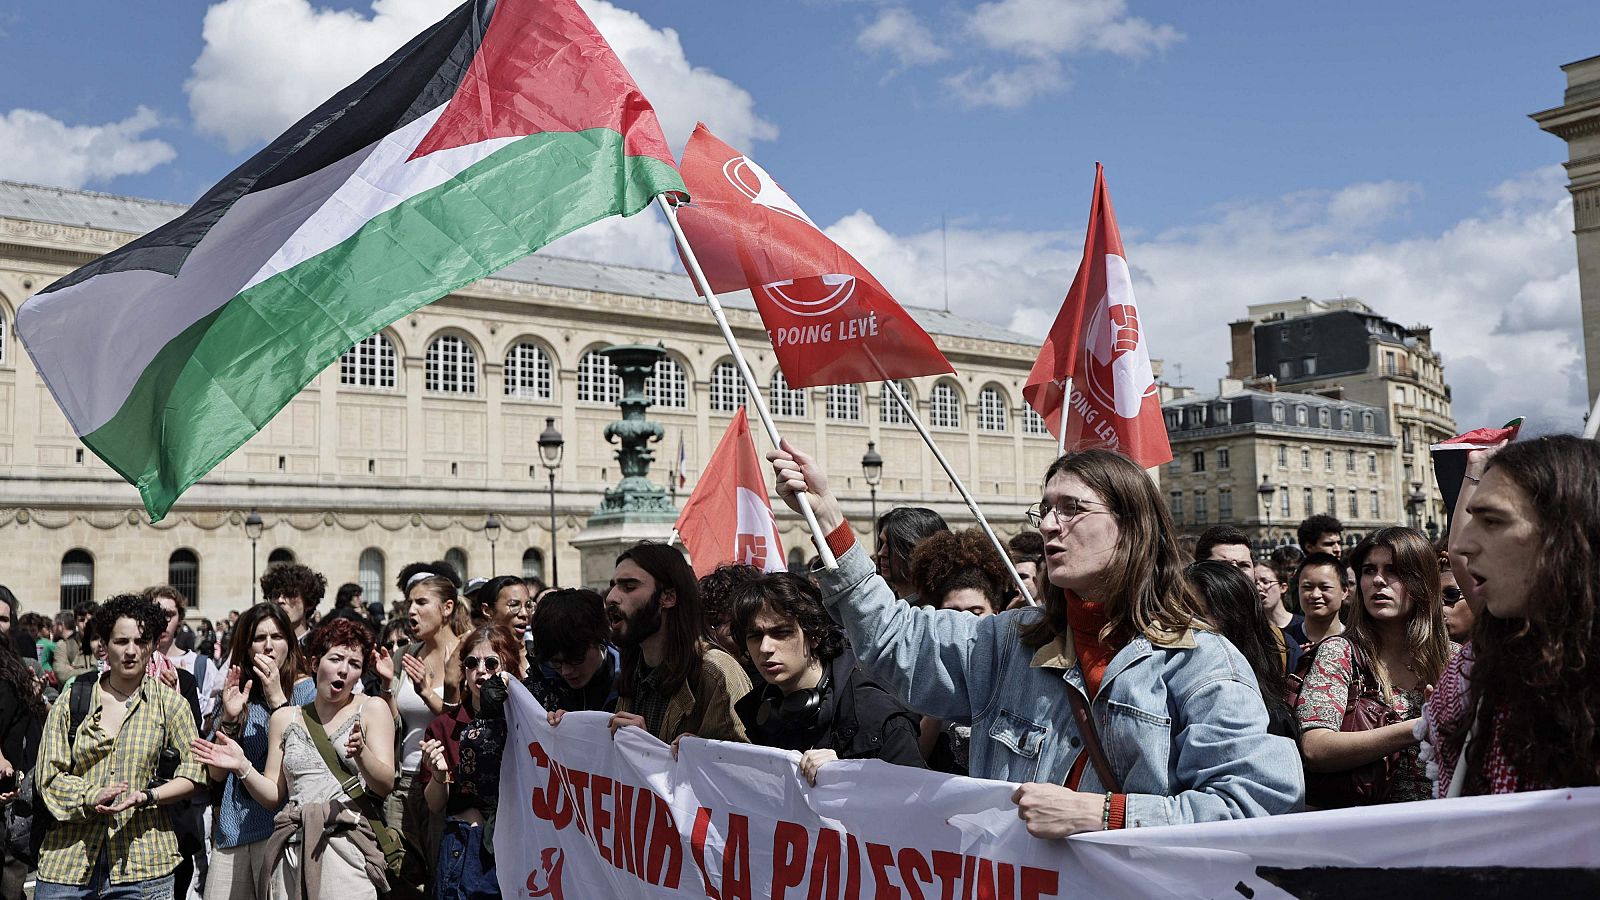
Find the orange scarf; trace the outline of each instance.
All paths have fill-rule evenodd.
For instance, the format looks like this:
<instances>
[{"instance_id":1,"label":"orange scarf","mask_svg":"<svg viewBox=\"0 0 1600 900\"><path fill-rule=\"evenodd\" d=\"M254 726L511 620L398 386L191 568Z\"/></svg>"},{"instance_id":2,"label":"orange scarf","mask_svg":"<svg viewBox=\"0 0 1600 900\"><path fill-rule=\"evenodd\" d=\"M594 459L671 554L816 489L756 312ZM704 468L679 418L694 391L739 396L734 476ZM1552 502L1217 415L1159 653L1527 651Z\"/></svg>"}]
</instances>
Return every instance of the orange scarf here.
<instances>
[{"instance_id":1,"label":"orange scarf","mask_svg":"<svg viewBox=\"0 0 1600 900\"><path fill-rule=\"evenodd\" d=\"M1083 600L1070 592L1066 592L1067 617L1089 698L1093 699L1098 692L1103 676L1117 650L1101 641L1100 634L1108 622L1103 603Z\"/></svg>"}]
</instances>

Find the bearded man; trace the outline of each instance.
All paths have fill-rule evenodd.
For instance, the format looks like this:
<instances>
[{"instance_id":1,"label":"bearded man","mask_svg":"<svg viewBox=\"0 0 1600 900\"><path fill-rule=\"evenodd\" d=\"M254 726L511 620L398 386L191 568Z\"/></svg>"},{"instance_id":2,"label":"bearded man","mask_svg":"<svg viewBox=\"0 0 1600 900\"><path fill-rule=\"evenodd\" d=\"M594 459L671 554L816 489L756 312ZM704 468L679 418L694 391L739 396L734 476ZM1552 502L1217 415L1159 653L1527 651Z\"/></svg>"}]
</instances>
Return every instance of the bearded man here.
<instances>
[{"instance_id":1,"label":"bearded man","mask_svg":"<svg viewBox=\"0 0 1600 900\"><path fill-rule=\"evenodd\" d=\"M751 682L739 662L705 640L706 626L695 575L681 552L667 545L642 541L620 554L604 601L614 642L621 652L619 699L610 729L639 726L666 743L688 733L704 739L748 742L745 730L733 707L751 688Z\"/></svg>"}]
</instances>

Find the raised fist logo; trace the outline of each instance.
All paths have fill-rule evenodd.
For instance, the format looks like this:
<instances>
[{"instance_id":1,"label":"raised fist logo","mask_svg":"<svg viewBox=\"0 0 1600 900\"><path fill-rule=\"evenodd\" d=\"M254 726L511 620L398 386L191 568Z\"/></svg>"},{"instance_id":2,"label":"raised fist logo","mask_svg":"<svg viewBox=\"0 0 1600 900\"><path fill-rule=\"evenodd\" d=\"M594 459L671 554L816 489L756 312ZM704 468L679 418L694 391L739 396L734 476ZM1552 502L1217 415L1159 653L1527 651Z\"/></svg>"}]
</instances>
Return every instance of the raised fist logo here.
<instances>
[{"instance_id":1,"label":"raised fist logo","mask_svg":"<svg viewBox=\"0 0 1600 900\"><path fill-rule=\"evenodd\" d=\"M1106 291L1087 323L1086 391L1102 408L1112 410L1123 419L1136 419L1146 397L1155 394L1156 387L1147 349L1143 343L1138 311L1134 300L1130 274L1122 257L1109 253L1106 258Z\"/></svg>"},{"instance_id":2,"label":"raised fist logo","mask_svg":"<svg viewBox=\"0 0 1600 900\"><path fill-rule=\"evenodd\" d=\"M547 848L542 851L539 867L530 872L527 884L529 898L549 897L553 900L564 900L561 882L561 875L564 859L560 848Z\"/></svg>"}]
</instances>

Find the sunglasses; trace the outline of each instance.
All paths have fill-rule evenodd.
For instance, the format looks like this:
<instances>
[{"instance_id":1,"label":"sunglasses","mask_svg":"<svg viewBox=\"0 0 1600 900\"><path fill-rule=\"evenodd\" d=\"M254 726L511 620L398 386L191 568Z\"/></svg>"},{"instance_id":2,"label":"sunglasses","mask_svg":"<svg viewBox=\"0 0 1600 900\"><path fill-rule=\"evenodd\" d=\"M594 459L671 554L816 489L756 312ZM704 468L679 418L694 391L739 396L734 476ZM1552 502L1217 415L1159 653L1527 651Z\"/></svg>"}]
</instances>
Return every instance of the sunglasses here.
<instances>
[{"instance_id":1,"label":"sunglasses","mask_svg":"<svg viewBox=\"0 0 1600 900\"><path fill-rule=\"evenodd\" d=\"M498 657L488 656L482 658L468 655L463 660L464 668L468 671L475 671L481 666L491 674L497 672L501 666L501 661Z\"/></svg>"},{"instance_id":2,"label":"sunglasses","mask_svg":"<svg viewBox=\"0 0 1600 900\"><path fill-rule=\"evenodd\" d=\"M1442 589L1443 603L1446 606L1453 606L1464 598L1464 592L1458 587L1446 587Z\"/></svg>"}]
</instances>

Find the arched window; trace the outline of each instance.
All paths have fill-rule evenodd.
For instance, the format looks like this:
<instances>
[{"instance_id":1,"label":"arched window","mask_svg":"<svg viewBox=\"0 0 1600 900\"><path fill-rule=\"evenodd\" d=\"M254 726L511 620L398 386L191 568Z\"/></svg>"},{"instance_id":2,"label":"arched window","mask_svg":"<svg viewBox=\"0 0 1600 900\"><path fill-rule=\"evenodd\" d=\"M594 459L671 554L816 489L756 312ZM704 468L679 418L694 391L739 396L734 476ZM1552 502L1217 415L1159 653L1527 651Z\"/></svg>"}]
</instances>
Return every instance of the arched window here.
<instances>
[{"instance_id":1,"label":"arched window","mask_svg":"<svg viewBox=\"0 0 1600 900\"><path fill-rule=\"evenodd\" d=\"M1295 424L1299 426L1307 426L1309 423L1309 413L1308 408L1304 405L1297 405L1295 409Z\"/></svg>"},{"instance_id":2,"label":"arched window","mask_svg":"<svg viewBox=\"0 0 1600 900\"><path fill-rule=\"evenodd\" d=\"M446 551L444 558L445 562L449 563L455 570L463 582L469 580L468 567L468 558L466 552L462 549L455 546Z\"/></svg>"},{"instance_id":3,"label":"arched window","mask_svg":"<svg viewBox=\"0 0 1600 900\"><path fill-rule=\"evenodd\" d=\"M1330 427L1331 421L1331 411L1325 407L1318 410L1318 421L1319 427L1326 428Z\"/></svg>"},{"instance_id":4,"label":"arched window","mask_svg":"<svg viewBox=\"0 0 1600 900\"><path fill-rule=\"evenodd\" d=\"M1008 430L1007 411L1007 401L998 389L987 387L980 392L978 426L981 431L1003 432Z\"/></svg>"},{"instance_id":5,"label":"arched window","mask_svg":"<svg viewBox=\"0 0 1600 900\"><path fill-rule=\"evenodd\" d=\"M1049 434L1048 426L1044 418L1030 405L1024 404L1022 408L1022 413L1024 420L1024 433L1032 435L1044 435Z\"/></svg>"},{"instance_id":6,"label":"arched window","mask_svg":"<svg viewBox=\"0 0 1600 900\"><path fill-rule=\"evenodd\" d=\"M911 424L911 417L895 398L886 381L882 387L880 397L880 422L884 424L896 424L907 425ZM910 382L902 380L897 382L898 386L908 402L914 403Z\"/></svg>"},{"instance_id":7,"label":"arched window","mask_svg":"<svg viewBox=\"0 0 1600 900\"><path fill-rule=\"evenodd\" d=\"M712 411L731 413L747 404L746 390L739 372L732 362L721 362L714 367L709 384L709 406Z\"/></svg>"},{"instance_id":8,"label":"arched window","mask_svg":"<svg viewBox=\"0 0 1600 900\"><path fill-rule=\"evenodd\" d=\"M1363 431L1367 433L1374 433L1374 418L1372 413L1363 411L1362 418Z\"/></svg>"},{"instance_id":9,"label":"arched window","mask_svg":"<svg viewBox=\"0 0 1600 900\"><path fill-rule=\"evenodd\" d=\"M533 578L544 579L544 559L542 551L536 548L529 548L522 554L522 577L527 578Z\"/></svg>"},{"instance_id":10,"label":"arched window","mask_svg":"<svg viewBox=\"0 0 1600 900\"><path fill-rule=\"evenodd\" d=\"M854 384L830 385L827 390L826 401L826 417L831 420L854 422L861 422L861 392L859 386Z\"/></svg>"},{"instance_id":11,"label":"arched window","mask_svg":"<svg viewBox=\"0 0 1600 900\"><path fill-rule=\"evenodd\" d=\"M1348 432L1352 427L1352 412L1347 409L1340 410L1340 428Z\"/></svg>"},{"instance_id":12,"label":"arched window","mask_svg":"<svg viewBox=\"0 0 1600 900\"><path fill-rule=\"evenodd\" d=\"M653 374L646 379L644 387L646 395L656 407L675 409L688 409L687 379L682 366L675 360L669 357L657 361Z\"/></svg>"},{"instance_id":13,"label":"arched window","mask_svg":"<svg viewBox=\"0 0 1600 900\"><path fill-rule=\"evenodd\" d=\"M553 367L551 358L541 347L529 342L521 342L512 346L507 353L504 364L504 396L530 400L548 400L553 398Z\"/></svg>"},{"instance_id":14,"label":"arched window","mask_svg":"<svg viewBox=\"0 0 1600 900\"><path fill-rule=\"evenodd\" d=\"M773 416L804 418L807 414L805 389L790 389L780 369L772 374L769 392L769 405Z\"/></svg>"},{"instance_id":15,"label":"arched window","mask_svg":"<svg viewBox=\"0 0 1600 900\"><path fill-rule=\"evenodd\" d=\"M393 343L379 332L358 342L343 354L340 361L340 384L345 385L393 390L396 386L396 351Z\"/></svg>"},{"instance_id":16,"label":"arched window","mask_svg":"<svg viewBox=\"0 0 1600 900\"><path fill-rule=\"evenodd\" d=\"M478 377L475 350L463 339L454 335L444 335L437 338L429 345L425 359L425 389L429 392L464 395L475 395Z\"/></svg>"},{"instance_id":17,"label":"arched window","mask_svg":"<svg viewBox=\"0 0 1600 900\"><path fill-rule=\"evenodd\" d=\"M1276 402L1272 404L1272 418L1274 423L1281 424L1285 422L1285 406L1281 403Z\"/></svg>"},{"instance_id":18,"label":"arched window","mask_svg":"<svg viewBox=\"0 0 1600 900\"><path fill-rule=\"evenodd\" d=\"M7 323L4 310L0 308L0 363L7 362L7 329Z\"/></svg>"},{"instance_id":19,"label":"arched window","mask_svg":"<svg viewBox=\"0 0 1600 900\"><path fill-rule=\"evenodd\" d=\"M929 423L932 428L959 428L961 424L961 404L959 395L955 387L948 382L940 382L934 386L930 393L929 408Z\"/></svg>"},{"instance_id":20,"label":"arched window","mask_svg":"<svg viewBox=\"0 0 1600 900\"><path fill-rule=\"evenodd\" d=\"M197 553L187 548L174 551L169 557L167 579L167 583L178 590L188 600L190 608L198 607L200 600L198 593L198 578L199 562Z\"/></svg>"},{"instance_id":21,"label":"arched window","mask_svg":"<svg viewBox=\"0 0 1600 900\"><path fill-rule=\"evenodd\" d=\"M62 558L60 580L60 608L71 610L77 602L92 600L94 592L94 574L95 564L93 558L87 551L80 548L68 551Z\"/></svg>"},{"instance_id":22,"label":"arched window","mask_svg":"<svg viewBox=\"0 0 1600 900\"><path fill-rule=\"evenodd\" d=\"M360 554L358 561L358 582L362 589L362 595L366 602L381 601L386 589L385 566L385 558L382 551L374 547L369 547Z\"/></svg>"},{"instance_id":23,"label":"arched window","mask_svg":"<svg viewBox=\"0 0 1600 900\"><path fill-rule=\"evenodd\" d=\"M607 357L596 352L585 353L580 360L577 370L577 400L583 402L614 404L618 402L621 390L620 379L615 373L612 361Z\"/></svg>"}]
</instances>

